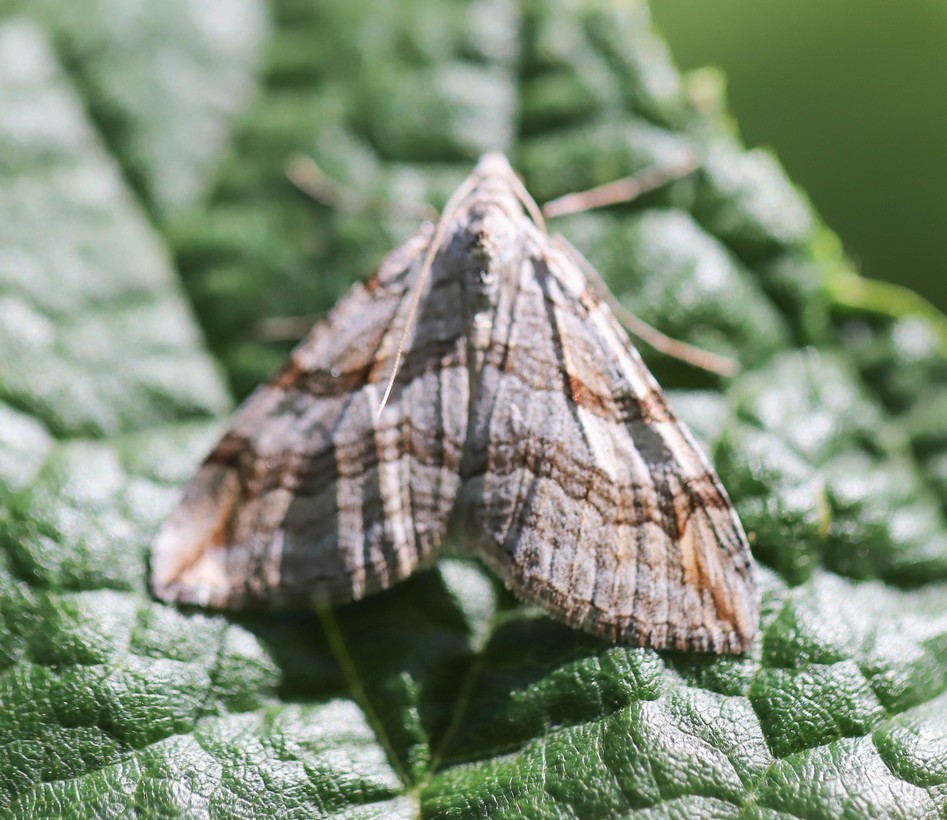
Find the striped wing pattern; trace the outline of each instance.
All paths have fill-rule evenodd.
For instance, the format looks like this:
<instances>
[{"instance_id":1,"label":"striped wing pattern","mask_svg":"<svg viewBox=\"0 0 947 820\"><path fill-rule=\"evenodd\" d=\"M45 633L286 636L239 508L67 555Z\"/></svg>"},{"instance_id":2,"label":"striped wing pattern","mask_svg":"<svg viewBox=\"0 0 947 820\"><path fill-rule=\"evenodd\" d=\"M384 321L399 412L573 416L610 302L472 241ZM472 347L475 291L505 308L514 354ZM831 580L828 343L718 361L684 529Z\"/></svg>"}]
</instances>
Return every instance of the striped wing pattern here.
<instances>
[{"instance_id":1,"label":"striped wing pattern","mask_svg":"<svg viewBox=\"0 0 947 820\"><path fill-rule=\"evenodd\" d=\"M437 558L450 524L464 526L467 544L497 572L517 595L542 607L550 616L609 640L653 647L723 653L746 651L756 635L759 612L754 566L742 527L715 473L607 307L589 287L573 249L549 236L522 212L522 191L504 159L488 155L464 186L471 191L451 214L432 266L423 270L431 234L419 234L387 258L375 279L354 288L293 352L285 367L247 400L187 488L152 548L152 583L157 595L167 600L230 608L350 601L392 584ZM405 327L408 341L388 403L378 412ZM411 314L416 288L421 288L417 315Z\"/></svg>"},{"instance_id":2,"label":"striped wing pattern","mask_svg":"<svg viewBox=\"0 0 947 820\"><path fill-rule=\"evenodd\" d=\"M166 523L152 549L152 583L157 595L167 600L229 608L263 605L299 606L314 601L346 602L392 585L435 557L459 487L458 466L466 428L467 383L458 288L446 275L430 281L433 302L444 310L444 320L421 323L400 371L399 384L382 418L376 417L421 256L430 237L417 236L389 257L367 285L356 285L294 350L288 362L270 382L258 388L235 414L230 427L185 489L183 500Z\"/></svg>"},{"instance_id":3,"label":"striped wing pattern","mask_svg":"<svg viewBox=\"0 0 947 820\"><path fill-rule=\"evenodd\" d=\"M482 433L477 464L462 490L472 528L481 533L482 552L515 592L559 619L610 640L662 648L723 652L744 651L755 635L759 615L753 566L744 532L721 483L610 312L590 289L570 254L536 231L526 257L500 300L483 375L483 400L471 410Z\"/></svg>"}]
</instances>

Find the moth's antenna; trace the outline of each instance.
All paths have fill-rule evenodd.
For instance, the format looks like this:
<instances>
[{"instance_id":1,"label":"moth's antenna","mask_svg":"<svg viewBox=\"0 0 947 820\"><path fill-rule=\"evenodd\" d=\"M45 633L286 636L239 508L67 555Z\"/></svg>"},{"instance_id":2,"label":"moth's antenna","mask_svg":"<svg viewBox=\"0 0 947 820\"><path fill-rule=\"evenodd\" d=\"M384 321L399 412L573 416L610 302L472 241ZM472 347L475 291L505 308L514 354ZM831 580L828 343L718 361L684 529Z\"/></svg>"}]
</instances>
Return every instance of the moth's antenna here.
<instances>
[{"instance_id":1,"label":"moth's antenna","mask_svg":"<svg viewBox=\"0 0 947 820\"><path fill-rule=\"evenodd\" d=\"M293 185L315 201L345 213L358 213L373 208L380 208L396 214L402 214L406 212L415 217L432 221L437 218L437 211L426 203L409 200L391 200L370 196L331 177L310 156L302 154L292 154L286 162L284 172Z\"/></svg>"},{"instance_id":2,"label":"moth's antenna","mask_svg":"<svg viewBox=\"0 0 947 820\"><path fill-rule=\"evenodd\" d=\"M735 376L739 371L739 365L734 359L711 352L670 337L645 322L622 306L616 298L612 297L607 300L612 311L627 330L655 350L690 365L727 378Z\"/></svg>"},{"instance_id":3,"label":"moth's antenna","mask_svg":"<svg viewBox=\"0 0 947 820\"><path fill-rule=\"evenodd\" d=\"M599 297L606 302L614 315L627 330L657 351L696 367L726 377L732 377L739 372L739 363L732 358L713 353L668 336L642 320L626 309L611 292L599 273L583 255L567 240L561 236L555 236L554 241L577 261Z\"/></svg>"},{"instance_id":4,"label":"moth's antenna","mask_svg":"<svg viewBox=\"0 0 947 820\"><path fill-rule=\"evenodd\" d=\"M517 197L539 229L545 233L546 229L543 211L528 192L525 186L515 172L510 174L510 182Z\"/></svg>"},{"instance_id":5,"label":"moth's antenna","mask_svg":"<svg viewBox=\"0 0 947 820\"><path fill-rule=\"evenodd\" d=\"M450 221L463 199L475 188L479 180L475 175L470 175L451 197L445 206L427 251L417 280L414 286L414 293L404 327L395 353L392 370L376 415L380 416L391 394L407 342L408 337L414 323L426 281L429 276L437 253L440 248Z\"/></svg>"},{"instance_id":6,"label":"moth's antenna","mask_svg":"<svg viewBox=\"0 0 947 820\"><path fill-rule=\"evenodd\" d=\"M661 187L672 181L682 178L694 172L699 166L699 159L691 154L688 158L672 168L658 166L584 191L567 194L545 203L542 207L542 213L548 218L552 218L631 201L643 194Z\"/></svg>"}]
</instances>

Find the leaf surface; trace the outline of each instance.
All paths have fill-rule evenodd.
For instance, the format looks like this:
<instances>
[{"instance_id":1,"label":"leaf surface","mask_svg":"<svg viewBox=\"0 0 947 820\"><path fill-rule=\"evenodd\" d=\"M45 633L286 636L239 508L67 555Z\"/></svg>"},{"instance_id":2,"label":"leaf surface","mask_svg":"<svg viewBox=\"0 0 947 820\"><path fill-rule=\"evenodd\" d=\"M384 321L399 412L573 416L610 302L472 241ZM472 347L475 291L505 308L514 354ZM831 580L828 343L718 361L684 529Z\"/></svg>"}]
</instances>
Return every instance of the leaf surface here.
<instances>
[{"instance_id":1,"label":"leaf surface","mask_svg":"<svg viewBox=\"0 0 947 820\"><path fill-rule=\"evenodd\" d=\"M215 0L204 16L186 4L44 3L8 11L0 24L0 738L0 812L13 815L466 816L942 816L947 810L947 455L945 321L903 291L880 293L852 273L834 239L768 154L739 145L711 75L679 76L640 3L533 4L478 0L455 4ZM761 638L746 657L716 658L613 647L564 628L517 602L478 564L453 559L361 604L270 618L177 610L152 601L146 584L149 541L236 399L268 374L287 350L253 335L259 320L321 312L417 225L417 217L390 212L383 200L442 203L482 150L506 150L540 201L696 153L701 169L627 205L564 219L554 226L591 258L625 306L672 335L740 359L744 372L727 384L642 349L675 405L705 444L750 533L765 589ZM309 200L287 182L283 165L296 152L310 153L332 177L362 193L364 207L342 212Z\"/></svg>"}]
</instances>

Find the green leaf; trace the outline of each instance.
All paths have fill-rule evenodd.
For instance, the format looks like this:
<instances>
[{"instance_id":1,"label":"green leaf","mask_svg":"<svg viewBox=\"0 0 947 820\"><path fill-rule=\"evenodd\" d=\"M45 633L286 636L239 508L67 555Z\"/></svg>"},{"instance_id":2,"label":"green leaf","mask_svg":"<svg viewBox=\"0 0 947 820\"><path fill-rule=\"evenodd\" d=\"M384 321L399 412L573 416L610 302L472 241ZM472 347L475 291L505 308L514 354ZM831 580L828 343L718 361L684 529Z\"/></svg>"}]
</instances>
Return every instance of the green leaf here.
<instances>
[{"instance_id":1,"label":"green leaf","mask_svg":"<svg viewBox=\"0 0 947 820\"><path fill-rule=\"evenodd\" d=\"M31 9L49 28L67 65L80 79L88 91L87 102L107 141L121 141L123 149L117 158L145 199L145 205L166 217L193 204L206 194L228 140L233 118L241 111L253 91L259 51L267 33L265 8L258 0L207 0L198 4L177 0L153 4L115 3L104 0L38 0Z\"/></svg>"},{"instance_id":2,"label":"green leaf","mask_svg":"<svg viewBox=\"0 0 947 820\"><path fill-rule=\"evenodd\" d=\"M44 2L8 8L0 24L0 682L0 812L14 816L562 816L943 816L947 811L947 367L943 318L915 299L855 278L833 238L768 154L741 148L709 75L679 76L640 3L468 1L455 4L221 0L208 5ZM751 536L765 588L761 638L746 657L706 657L611 646L558 625L513 598L477 564L455 558L356 605L271 617L180 610L153 602L147 586L148 545L184 481L220 430L234 394L240 398L278 363L287 348L256 340L257 321L324 310L416 226L417 218L392 214L379 199L442 202L482 150L507 150L538 198L545 199L697 153L701 169L627 205L572 217L555 226L586 253L628 308L672 335L740 359L744 372L729 384L642 350L675 404L710 452ZM328 173L365 194L366 209L345 213L308 200L284 178L285 161L297 152L310 153Z\"/></svg>"},{"instance_id":3,"label":"green leaf","mask_svg":"<svg viewBox=\"0 0 947 820\"><path fill-rule=\"evenodd\" d=\"M0 78L3 112L0 128L0 170L4 175L0 200L0 244L3 254L0 301L0 343L5 364L0 399L42 422L56 436L112 434L224 410L229 402L201 343L160 239L151 231L83 113L81 101L72 94L39 29L19 19L6 24L0 32Z\"/></svg>"}]
</instances>

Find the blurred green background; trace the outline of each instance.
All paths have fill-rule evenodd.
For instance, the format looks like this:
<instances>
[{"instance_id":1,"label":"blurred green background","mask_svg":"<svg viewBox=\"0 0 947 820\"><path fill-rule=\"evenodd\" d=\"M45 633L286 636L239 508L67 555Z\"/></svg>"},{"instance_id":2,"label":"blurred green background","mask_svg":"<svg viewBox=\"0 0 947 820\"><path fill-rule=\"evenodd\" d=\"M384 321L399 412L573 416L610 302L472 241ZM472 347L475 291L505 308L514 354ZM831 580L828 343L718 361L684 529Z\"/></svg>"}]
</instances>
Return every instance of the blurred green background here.
<instances>
[{"instance_id":1,"label":"blurred green background","mask_svg":"<svg viewBox=\"0 0 947 820\"><path fill-rule=\"evenodd\" d=\"M865 275L908 285L947 311L947 46L947 0L711 0L650 0L655 20L667 38L676 61L686 70L714 64L725 71L732 112L748 145L773 147L792 179L808 193L828 225L839 233L851 258Z\"/></svg>"}]
</instances>

